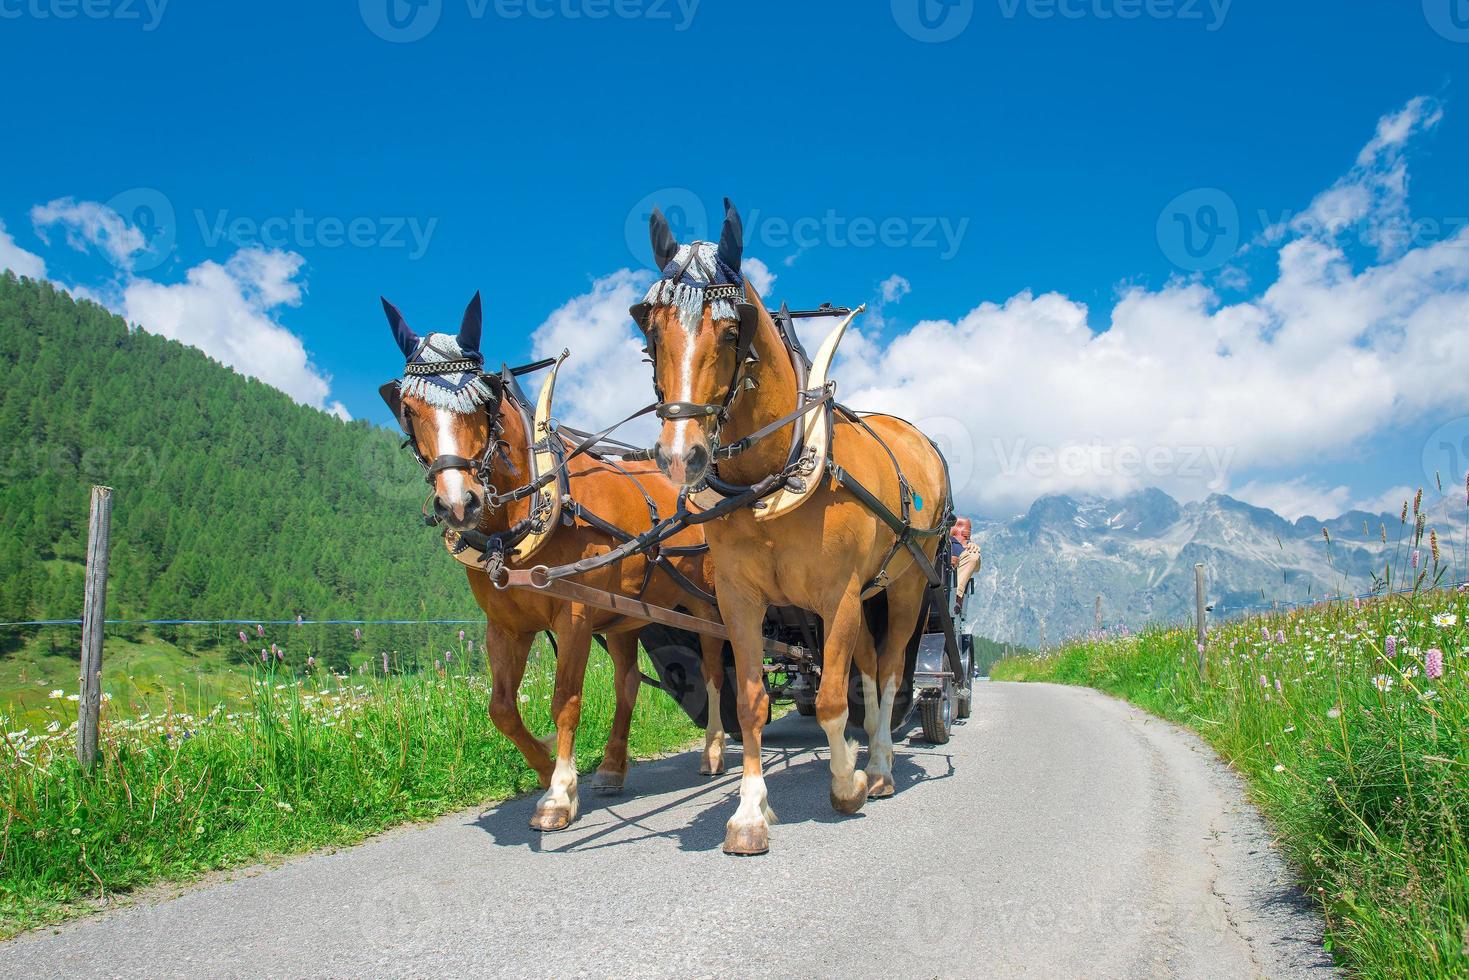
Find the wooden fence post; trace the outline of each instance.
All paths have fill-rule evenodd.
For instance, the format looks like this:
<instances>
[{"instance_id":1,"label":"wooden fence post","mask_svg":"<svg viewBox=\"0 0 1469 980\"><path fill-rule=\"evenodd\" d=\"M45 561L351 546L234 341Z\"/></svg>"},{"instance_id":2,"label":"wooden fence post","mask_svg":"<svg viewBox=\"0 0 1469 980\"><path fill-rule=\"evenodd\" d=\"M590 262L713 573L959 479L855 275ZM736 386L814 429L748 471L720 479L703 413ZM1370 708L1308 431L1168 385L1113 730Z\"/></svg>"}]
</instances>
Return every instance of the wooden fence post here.
<instances>
[{"instance_id":1,"label":"wooden fence post","mask_svg":"<svg viewBox=\"0 0 1469 980\"><path fill-rule=\"evenodd\" d=\"M113 491L111 487L93 486L92 492L85 580L76 750L79 762L89 770L96 758L101 697L101 677L108 566L110 553L110 523Z\"/></svg>"},{"instance_id":2,"label":"wooden fence post","mask_svg":"<svg viewBox=\"0 0 1469 980\"><path fill-rule=\"evenodd\" d=\"M1201 678L1207 676L1206 653L1207 630L1206 621L1205 578L1205 565L1198 562L1195 566L1196 601L1196 619L1198 667Z\"/></svg>"}]
</instances>

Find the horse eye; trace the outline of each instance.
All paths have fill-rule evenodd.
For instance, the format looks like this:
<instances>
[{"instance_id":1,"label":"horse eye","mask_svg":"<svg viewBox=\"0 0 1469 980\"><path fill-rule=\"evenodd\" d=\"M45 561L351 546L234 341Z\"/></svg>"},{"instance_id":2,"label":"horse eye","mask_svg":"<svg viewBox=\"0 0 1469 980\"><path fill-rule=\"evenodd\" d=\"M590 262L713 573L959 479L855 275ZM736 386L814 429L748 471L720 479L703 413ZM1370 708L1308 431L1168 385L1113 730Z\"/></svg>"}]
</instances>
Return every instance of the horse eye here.
<instances>
[{"instance_id":1,"label":"horse eye","mask_svg":"<svg viewBox=\"0 0 1469 980\"><path fill-rule=\"evenodd\" d=\"M731 326L725 328L721 335L723 342L730 344L737 343L739 338L739 331L737 327Z\"/></svg>"}]
</instances>

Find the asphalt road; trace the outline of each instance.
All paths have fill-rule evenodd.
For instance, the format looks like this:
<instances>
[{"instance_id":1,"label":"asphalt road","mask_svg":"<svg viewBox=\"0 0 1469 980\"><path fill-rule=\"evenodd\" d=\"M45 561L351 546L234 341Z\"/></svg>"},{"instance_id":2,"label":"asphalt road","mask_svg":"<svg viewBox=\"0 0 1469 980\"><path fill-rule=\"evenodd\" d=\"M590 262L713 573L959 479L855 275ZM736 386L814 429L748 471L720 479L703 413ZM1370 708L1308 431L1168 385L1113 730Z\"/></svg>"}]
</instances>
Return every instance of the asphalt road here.
<instances>
[{"instance_id":1,"label":"asphalt road","mask_svg":"<svg viewBox=\"0 0 1469 980\"><path fill-rule=\"evenodd\" d=\"M777 823L767 857L736 859L720 854L724 823L734 808L739 776L699 777L693 752L633 767L624 798L600 799L585 791L581 818L568 832L542 837L527 827L535 800L526 797L389 834L349 850L300 858L274 868L0 945L0 976L637 976L1297 977L1333 975L1320 943L1320 922L1303 903L1236 779L1196 738L1093 691L1040 685L979 684L974 715L943 748L910 741L898 744L897 795L844 818L830 810L824 742L813 720L791 716L767 729L767 781Z\"/></svg>"}]
</instances>

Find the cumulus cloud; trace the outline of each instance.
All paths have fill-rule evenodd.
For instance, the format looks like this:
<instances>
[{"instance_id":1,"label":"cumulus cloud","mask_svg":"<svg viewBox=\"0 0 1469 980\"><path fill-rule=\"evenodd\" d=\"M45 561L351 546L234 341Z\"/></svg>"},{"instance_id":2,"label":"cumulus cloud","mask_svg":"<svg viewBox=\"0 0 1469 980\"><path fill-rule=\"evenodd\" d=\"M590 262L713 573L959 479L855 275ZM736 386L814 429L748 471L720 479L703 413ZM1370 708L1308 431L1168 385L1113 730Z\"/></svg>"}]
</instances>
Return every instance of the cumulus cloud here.
<instances>
[{"instance_id":1,"label":"cumulus cloud","mask_svg":"<svg viewBox=\"0 0 1469 980\"><path fill-rule=\"evenodd\" d=\"M894 274L879 284L879 294L883 303L894 303L898 302L912 291L911 283L901 275Z\"/></svg>"},{"instance_id":2,"label":"cumulus cloud","mask_svg":"<svg viewBox=\"0 0 1469 980\"><path fill-rule=\"evenodd\" d=\"M32 208L31 219L38 234L49 244L47 232L50 228L58 226L65 232L67 243L77 251L86 251L89 246L97 248L121 269L131 270L135 256L148 247L146 236L109 206L94 201L80 201L67 196Z\"/></svg>"},{"instance_id":3,"label":"cumulus cloud","mask_svg":"<svg viewBox=\"0 0 1469 980\"><path fill-rule=\"evenodd\" d=\"M967 505L985 510L1015 509L1044 491L1118 493L1154 483L1188 498L1231 487L1231 475L1258 467L1308 466L1329 455L1342 456L1390 426L1464 404L1469 383L1469 229L1358 270L1335 239L1347 225L1375 227L1406 213L1404 146L1411 136L1435 124L1442 113L1422 99L1384 120L1352 172L1327 193L1353 205L1313 203L1312 210L1330 218L1279 243L1275 279L1258 297L1227 305L1207 283L1176 281L1159 290L1127 289L1112 311L1109 328L1097 334L1087 328L1087 307L1061 295L1022 293L1002 303L983 303L957 320L922 322L881 349L876 360L858 366L842 394L851 404L946 422L970 437L974 477L960 492ZM1273 485L1246 483L1239 491L1287 512L1333 517L1352 503L1348 489L1297 482Z\"/></svg>"},{"instance_id":4,"label":"cumulus cloud","mask_svg":"<svg viewBox=\"0 0 1469 980\"><path fill-rule=\"evenodd\" d=\"M12 236L6 231L3 221L0 221L0 271L11 270L17 275L34 279L42 279L46 277L45 263L41 257L27 251L16 244Z\"/></svg>"},{"instance_id":5,"label":"cumulus cloud","mask_svg":"<svg viewBox=\"0 0 1469 980\"><path fill-rule=\"evenodd\" d=\"M299 306L305 289L300 277L304 259L294 252L250 247L240 249L223 264L209 260L189 270L183 282L167 284L136 275L137 258L149 248L148 236L106 204L64 197L33 208L30 215L38 235L49 244L48 230L61 229L69 246L79 251L98 250L121 272L116 279L95 286L67 285L62 287L78 298L92 300L149 331L196 347L222 363L281 390L295 400L346 420L351 418L342 402L330 398L330 379L313 364L301 340L278 321L281 309ZM45 275L42 259L18 249L0 224L0 266L17 262L16 271L33 276Z\"/></svg>"},{"instance_id":6,"label":"cumulus cloud","mask_svg":"<svg viewBox=\"0 0 1469 980\"><path fill-rule=\"evenodd\" d=\"M653 401L652 370L644 361L642 336L633 325L627 310L644 296L653 279L650 273L623 269L593 282L589 291L572 299L553 312L531 337L535 358L556 356L565 348L572 352L557 380L556 414L559 419L579 427L599 429ZM618 431L618 438L649 441L655 429L646 419Z\"/></svg>"},{"instance_id":7,"label":"cumulus cloud","mask_svg":"<svg viewBox=\"0 0 1469 980\"><path fill-rule=\"evenodd\" d=\"M300 255L284 251L245 247L223 264L207 261L189 270L184 282L169 285L140 278L128 282L122 292L124 317L151 332L195 346L242 373L277 387L298 402L319 408L346 420L350 417L342 403L330 400L330 381L312 362L301 340L276 321L280 308L298 306L304 289L298 276L304 261Z\"/></svg>"},{"instance_id":8,"label":"cumulus cloud","mask_svg":"<svg viewBox=\"0 0 1469 980\"><path fill-rule=\"evenodd\" d=\"M761 260L752 256L748 256L743 259L741 270L758 294L763 297L769 295L778 276L770 271L769 267Z\"/></svg>"},{"instance_id":9,"label":"cumulus cloud","mask_svg":"<svg viewBox=\"0 0 1469 980\"><path fill-rule=\"evenodd\" d=\"M1428 97L1417 97L1399 111L1380 118L1374 137L1362 148L1352 170L1316 197L1306 210L1289 221L1290 233L1334 242L1349 232L1358 232L1362 241L1376 249L1381 260L1394 257L1406 250L1411 240L1411 215L1408 203L1409 177L1406 152L1412 139L1436 127L1444 117L1440 103ZM1278 226L1266 232L1268 238L1281 239L1287 231Z\"/></svg>"}]
</instances>

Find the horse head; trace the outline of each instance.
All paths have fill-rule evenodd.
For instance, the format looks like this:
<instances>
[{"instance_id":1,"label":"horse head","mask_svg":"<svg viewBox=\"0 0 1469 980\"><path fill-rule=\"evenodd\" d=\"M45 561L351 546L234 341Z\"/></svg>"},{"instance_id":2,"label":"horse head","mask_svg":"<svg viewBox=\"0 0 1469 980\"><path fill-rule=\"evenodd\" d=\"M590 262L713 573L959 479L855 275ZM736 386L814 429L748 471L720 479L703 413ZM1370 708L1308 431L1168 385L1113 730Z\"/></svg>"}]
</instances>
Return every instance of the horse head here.
<instances>
[{"instance_id":1,"label":"horse head","mask_svg":"<svg viewBox=\"0 0 1469 980\"><path fill-rule=\"evenodd\" d=\"M759 321L758 302L741 271L743 247L742 221L732 202L725 200L726 214L719 243L699 242L679 245L661 211L654 209L650 223L653 251L662 274L642 302L630 310L645 335L659 401L657 413L663 424L654 453L658 466L673 482L686 486L698 483L708 472L719 431L740 388L746 361L752 356L752 344Z\"/></svg>"},{"instance_id":2,"label":"horse head","mask_svg":"<svg viewBox=\"0 0 1469 980\"><path fill-rule=\"evenodd\" d=\"M432 333L423 338L414 333L398 309L385 299L381 300L395 339L407 362L403 379L384 385L380 392L401 425L412 449L427 469L427 479L433 489L433 512L437 519L459 530L475 529L485 512L485 479L499 436L501 402L504 394L500 376L484 373L480 347L482 320L480 296L477 292L467 307L458 334Z\"/></svg>"}]
</instances>

